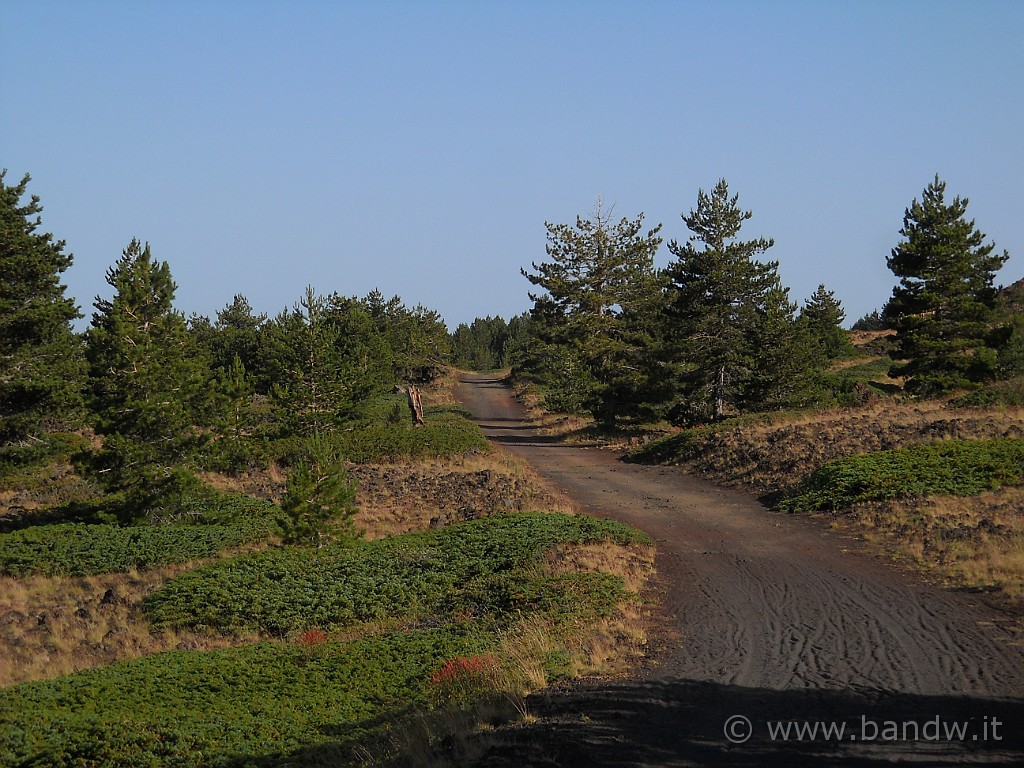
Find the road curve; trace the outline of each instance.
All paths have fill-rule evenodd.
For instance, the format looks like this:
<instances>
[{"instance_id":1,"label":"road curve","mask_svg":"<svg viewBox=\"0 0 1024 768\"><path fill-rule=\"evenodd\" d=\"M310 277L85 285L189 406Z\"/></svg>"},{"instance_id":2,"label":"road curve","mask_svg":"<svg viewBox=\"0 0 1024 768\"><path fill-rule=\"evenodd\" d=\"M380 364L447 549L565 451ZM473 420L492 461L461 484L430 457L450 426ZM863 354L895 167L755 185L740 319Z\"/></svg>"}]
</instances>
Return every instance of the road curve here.
<instances>
[{"instance_id":1,"label":"road curve","mask_svg":"<svg viewBox=\"0 0 1024 768\"><path fill-rule=\"evenodd\" d=\"M1017 620L975 600L971 594L929 586L864 551L859 543L810 518L772 513L748 496L689 477L674 468L623 464L614 452L595 447L565 445L537 433L503 381L490 375L465 375L458 395L490 439L520 454L589 513L622 520L648 532L657 543L659 625L649 662L628 681L592 681L537 699L538 723L509 729L484 762L488 765L883 765L906 761L922 764L978 762L1024 765L1024 650ZM784 722L836 724L828 737L780 738Z\"/></svg>"}]
</instances>

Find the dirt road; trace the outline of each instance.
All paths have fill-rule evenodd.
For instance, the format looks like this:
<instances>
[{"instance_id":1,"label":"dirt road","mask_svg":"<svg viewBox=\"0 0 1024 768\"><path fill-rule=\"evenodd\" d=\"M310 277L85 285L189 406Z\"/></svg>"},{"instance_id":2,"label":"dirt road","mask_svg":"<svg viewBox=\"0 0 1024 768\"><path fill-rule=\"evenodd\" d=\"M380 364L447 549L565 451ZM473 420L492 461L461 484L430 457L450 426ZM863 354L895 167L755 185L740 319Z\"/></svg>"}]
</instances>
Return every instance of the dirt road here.
<instances>
[{"instance_id":1,"label":"dirt road","mask_svg":"<svg viewBox=\"0 0 1024 768\"><path fill-rule=\"evenodd\" d=\"M536 433L502 381L479 375L464 377L459 396L491 439L517 452L591 514L620 519L646 531L657 541L658 623L648 663L628 680L588 681L531 702L537 723L507 729L485 765L852 765L996 763L1024 765L1024 643L1016 619L978 601L974 595L926 586L815 519L772 513L750 497L685 476L676 469L623 464L613 452L596 447L566 446Z\"/></svg>"}]
</instances>

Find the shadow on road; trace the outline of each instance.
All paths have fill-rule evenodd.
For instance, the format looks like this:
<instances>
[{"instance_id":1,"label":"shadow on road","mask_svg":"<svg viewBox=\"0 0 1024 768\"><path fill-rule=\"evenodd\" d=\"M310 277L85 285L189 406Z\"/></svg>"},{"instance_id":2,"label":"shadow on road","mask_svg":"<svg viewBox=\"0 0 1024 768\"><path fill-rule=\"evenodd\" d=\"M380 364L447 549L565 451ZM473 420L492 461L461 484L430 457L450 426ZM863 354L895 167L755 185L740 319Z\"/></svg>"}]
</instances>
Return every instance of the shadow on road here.
<instances>
[{"instance_id":1,"label":"shadow on road","mask_svg":"<svg viewBox=\"0 0 1024 768\"><path fill-rule=\"evenodd\" d=\"M597 766L885 766L911 762L916 766L970 763L1024 765L1024 699L1002 700L839 690L767 690L689 681L647 683L626 681L619 683L585 683L531 697L528 708L537 722L507 725L497 731L498 742L478 765L491 767L520 765ZM818 727L817 738L797 738L796 726ZM727 740L725 729L729 717L737 743ZM833 729L827 737L822 729L825 724ZM769 722L777 733L772 739ZM789 739L783 736L789 723Z\"/></svg>"}]
</instances>

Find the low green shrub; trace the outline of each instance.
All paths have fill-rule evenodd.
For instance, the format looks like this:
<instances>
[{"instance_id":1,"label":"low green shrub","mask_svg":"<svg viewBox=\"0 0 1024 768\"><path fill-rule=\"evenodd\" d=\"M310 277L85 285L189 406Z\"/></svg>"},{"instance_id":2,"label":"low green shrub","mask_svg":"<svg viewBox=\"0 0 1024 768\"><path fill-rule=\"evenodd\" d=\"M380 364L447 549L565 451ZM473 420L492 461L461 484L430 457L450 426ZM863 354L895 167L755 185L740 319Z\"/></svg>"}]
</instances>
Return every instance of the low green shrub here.
<instances>
[{"instance_id":1,"label":"low green shrub","mask_svg":"<svg viewBox=\"0 0 1024 768\"><path fill-rule=\"evenodd\" d=\"M1001 438L975 441L957 440L934 441L904 448L870 453L830 461L808 476L776 504L783 511L833 510L844 508L861 501L944 494L963 496L972 495L1004 486L1024 483L1024 439Z\"/></svg>"},{"instance_id":2,"label":"low green shrub","mask_svg":"<svg viewBox=\"0 0 1024 768\"><path fill-rule=\"evenodd\" d=\"M950 406L956 408L991 408L1024 407L1024 378L1016 378L1008 380L996 382L948 401Z\"/></svg>"},{"instance_id":3,"label":"low green shrub","mask_svg":"<svg viewBox=\"0 0 1024 768\"><path fill-rule=\"evenodd\" d=\"M280 510L270 503L239 495L215 494L216 502L183 510L183 516L191 522L124 526L115 524L63 523L28 527L0 535L0 573L17 576L32 574L59 575L85 575L106 572L117 572L209 557L224 549L263 539L278 531Z\"/></svg>"},{"instance_id":4,"label":"low green shrub","mask_svg":"<svg viewBox=\"0 0 1024 768\"><path fill-rule=\"evenodd\" d=\"M88 766L92 768L218 766L347 765L366 757L365 746L384 743L407 722L423 722L424 712L439 706L438 723L458 707L508 690L501 653L508 627L529 614L545 614L553 627L575 628L609 612L623 596L622 580L603 573L547 575L536 564L545 550L564 542L648 542L642 534L622 524L585 517L531 513L475 520L445 529L318 551L283 549L239 557L176 578L145 602L152 617L180 625L243 626L296 630L290 642L270 642L210 652L174 651L43 682L23 684L0 690L0 765L45 767ZM346 642L330 639L324 629L356 619L394 617L419 628L381 633ZM570 653L554 647L543 661L550 678L571 672Z\"/></svg>"},{"instance_id":5,"label":"low green shrub","mask_svg":"<svg viewBox=\"0 0 1024 768\"><path fill-rule=\"evenodd\" d=\"M408 420L397 421L388 418L337 432L335 438L344 459L357 463L367 463L400 459L406 457L429 456L443 456L461 454L473 449L486 450L488 445L481 429L468 419L468 413L459 406L432 406L425 409L425 426L413 427Z\"/></svg>"},{"instance_id":6,"label":"low green shrub","mask_svg":"<svg viewBox=\"0 0 1024 768\"><path fill-rule=\"evenodd\" d=\"M838 376L849 381L869 383L875 381L887 382L888 374L894 363L892 359L887 356L883 356L854 365L845 367L835 373Z\"/></svg>"},{"instance_id":7,"label":"low green shrub","mask_svg":"<svg viewBox=\"0 0 1024 768\"><path fill-rule=\"evenodd\" d=\"M349 765L352 745L401 720L402 714L427 705L431 674L449 659L488 651L496 637L466 625L379 635L350 642L327 642L311 647L298 643L266 643L205 653L174 651L44 682L24 684L0 690L0 764L7 766L115 768L320 764Z\"/></svg>"},{"instance_id":8,"label":"low green shrub","mask_svg":"<svg viewBox=\"0 0 1024 768\"><path fill-rule=\"evenodd\" d=\"M693 458L700 453L707 439L716 432L713 426L700 426L689 428L677 433L660 438L629 452L623 456L623 460L629 463L650 464L681 462Z\"/></svg>"},{"instance_id":9,"label":"low green shrub","mask_svg":"<svg viewBox=\"0 0 1024 768\"><path fill-rule=\"evenodd\" d=\"M365 418L330 432L331 438L344 460L356 463L368 463L392 461L410 457L461 455L471 450L488 450L488 443L481 429L470 420L468 412L459 405L427 406L424 413L426 425L413 428L404 399L398 402L391 396L376 401L371 411L372 418ZM267 454L270 459L291 467L302 456L305 438L293 435L278 438L268 445Z\"/></svg>"},{"instance_id":10,"label":"low green shrub","mask_svg":"<svg viewBox=\"0 0 1024 768\"><path fill-rule=\"evenodd\" d=\"M557 610L564 596L575 587L595 599L621 593L621 584L614 588L597 574L584 574L574 586L567 581L562 585L531 570L542 552L560 543L638 542L644 535L620 523L586 517L538 513L528 513L485 518L430 531L374 541L332 545L316 550L283 549L266 551L222 561L179 576L149 596L143 606L155 624L211 628L226 631L249 629L280 634L312 627L338 627L364 621L445 613L502 616L520 611Z\"/></svg>"}]
</instances>

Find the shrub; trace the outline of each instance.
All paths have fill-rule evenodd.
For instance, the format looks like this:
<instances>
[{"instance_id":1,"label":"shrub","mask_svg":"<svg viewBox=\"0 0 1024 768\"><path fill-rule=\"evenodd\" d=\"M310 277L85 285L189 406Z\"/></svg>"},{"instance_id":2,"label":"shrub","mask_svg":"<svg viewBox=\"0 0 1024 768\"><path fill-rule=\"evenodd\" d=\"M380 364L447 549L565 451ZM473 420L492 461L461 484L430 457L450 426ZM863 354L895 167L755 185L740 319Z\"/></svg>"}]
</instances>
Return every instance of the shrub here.
<instances>
[{"instance_id":1,"label":"shrub","mask_svg":"<svg viewBox=\"0 0 1024 768\"><path fill-rule=\"evenodd\" d=\"M1024 439L999 438L973 441L957 440L936 441L899 449L876 452L834 460L825 464L802 481L777 504L778 508L785 511L831 510L848 507L857 502L905 497L945 494L963 496L972 495L1003 486L1024 483Z\"/></svg>"},{"instance_id":2,"label":"shrub","mask_svg":"<svg viewBox=\"0 0 1024 768\"><path fill-rule=\"evenodd\" d=\"M48 681L14 686L0 691L0 765L29 765L45 768L74 765L113 768L141 766L197 766L311 764L348 765L354 758L350 748L356 740L366 740L377 730L393 726L413 707L429 705L431 673L449 659L486 653L495 638L450 626L430 630L383 634L350 642L325 642L313 653L298 644L266 643L204 653L174 651Z\"/></svg>"},{"instance_id":3,"label":"shrub","mask_svg":"<svg viewBox=\"0 0 1024 768\"><path fill-rule=\"evenodd\" d=\"M278 530L277 518L281 512L270 503L236 495L217 494L215 503L193 510L191 523L124 526L109 524L68 523L34 526L0 535L0 573L17 576L32 574L59 575L84 575L107 572L118 572L210 557L225 549L266 538Z\"/></svg>"},{"instance_id":4,"label":"shrub","mask_svg":"<svg viewBox=\"0 0 1024 768\"><path fill-rule=\"evenodd\" d=\"M483 518L432 531L354 544L332 544L317 550L278 549L241 556L180 575L146 598L144 608L154 622L182 627L205 627L228 631L248 628L280 635L312 627L331 628L365 621L433 614L511 616L520 611L576 612L592 602L602 611L622 593L621 581L599 574L575 574L563 577L547 577L531 570L542 552L561 543L612 541L626 544L644 540L643 535L622 524L580 516L531 513Z\"/></svg>"},{"instance_id":5,"label":"shrub","mask_svg":"<svg viewBox=\"0 0 1024 768\"><path fill-rule=\"evenodd\" d=\"M988 408L1011 407L1024 407L1024 378L1017 378L996 382L950 400L949 405L955 408Z\"/></svg>"},{"instance_id":6,"label":"shrub","mask_svg":"<svg viewBox=\"0 0 1024 768\"><path fill-rule=\"evenodd\" d=\"M416 428L404 420L398 422L388 419L339 432L335 437L339 451L346 460L357 463L367 463L419 456L444 456L464 453L472 449L487 450L488 444L480 428L467 419L467 411L457 406L433 406L425 409L426 425Z\"/></svg>"}]
</instances>

